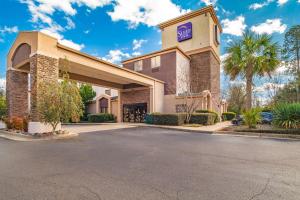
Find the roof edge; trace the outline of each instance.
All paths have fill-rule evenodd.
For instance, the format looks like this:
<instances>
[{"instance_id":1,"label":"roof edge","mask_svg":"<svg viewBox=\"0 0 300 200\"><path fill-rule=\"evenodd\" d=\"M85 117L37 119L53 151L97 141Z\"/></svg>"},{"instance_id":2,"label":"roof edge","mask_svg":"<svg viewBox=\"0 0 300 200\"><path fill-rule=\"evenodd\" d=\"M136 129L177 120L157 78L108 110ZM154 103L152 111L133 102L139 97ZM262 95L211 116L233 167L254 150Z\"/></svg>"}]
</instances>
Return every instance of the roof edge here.
<instances>
[{"instance_id":1,"label":"roof edge","mask_svg":"<svg viewBox=\"0 0 300 200\"><path fill-rule=\"evenodd\" d=\"M169 20L161 23L159 24L158 25L159 28L162 29L169 26L173 25L182 21L190 19L196 16L198 16L204 14L208 12L210 13L214 21L218 26L220 30L221 34L222 32L222 26L221 26L218 18L215 11L214 7L211 5L204 7L197 10L195 10L180 16Z\"/></svg>"},{"instance_id":2,"label":"roof edge","mask_svg":"<svg viewBox=\"0 0 300 200\"><path fill-rule=\"evenodd\" d=\"M85 57L102 63L119 69L125 71L138 75L139 75L145 78L155 81L159 82L164 83L164 81L154 78L150 76L145 75L141 73L136 72L132 70L124 68L120 66L103 60L96 57L92 56L88 54L74 49L66 46L59 43L57 43L57 47L65 50L70 51L74 53Z\"/></svg>"},{"instance_id":3,"label":"roof edge","mask_svg":"<svg viewBox=\"0 0 300 200\"><path fill-rule=\"evenodd\" d=\"M125 60L124 60L120 63L124 64L135 60L140 59L147 57L156 55L157 54L161 54L165 52L175 50L173 51L178 51L184 55L184 56L190 60L191 58L190 56L185 53L182 49L177 46L173 46L175 47L172 47L156 51L150 53L135 57Z\"/></svg>"}]
</instances>

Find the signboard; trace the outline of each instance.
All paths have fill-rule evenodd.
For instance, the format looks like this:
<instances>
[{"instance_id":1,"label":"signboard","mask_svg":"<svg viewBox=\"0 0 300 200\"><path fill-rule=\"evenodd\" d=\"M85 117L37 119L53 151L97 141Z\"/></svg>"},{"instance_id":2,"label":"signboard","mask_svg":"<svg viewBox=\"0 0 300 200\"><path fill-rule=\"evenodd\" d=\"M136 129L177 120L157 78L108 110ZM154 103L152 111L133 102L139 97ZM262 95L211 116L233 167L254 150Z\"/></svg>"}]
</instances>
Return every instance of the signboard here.
<instances>
[{"instance_id":1,"label":"signboard","mask_svg":"<svg viewBox=\"0 0 300 200\"><path fill-rule=\"evenodd\" d=\"M191 39L192 37L192 24L191 22L187 22L189 23L183 24L177 27L177 38L178 42L180 42Z\"/></svg>"}]
</instances>

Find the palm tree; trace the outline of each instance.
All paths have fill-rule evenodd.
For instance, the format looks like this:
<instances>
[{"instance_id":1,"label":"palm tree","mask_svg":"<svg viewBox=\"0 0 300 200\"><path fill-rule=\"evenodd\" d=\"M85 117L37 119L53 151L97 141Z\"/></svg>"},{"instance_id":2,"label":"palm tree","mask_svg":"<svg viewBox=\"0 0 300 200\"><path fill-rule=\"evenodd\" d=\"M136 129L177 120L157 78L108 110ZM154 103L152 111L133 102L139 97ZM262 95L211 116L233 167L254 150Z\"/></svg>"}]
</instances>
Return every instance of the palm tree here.
<instances>
[{"instance_id":1,"label":"palm tree","mask_svg":"<svg viewBox=\"0 0 300 200\"><path fill-rule=\"evenodd\" d=\"M257 75L261 77L267 75L271 76L271 72L272 72L277 68L280 63L279 56L279 45L272 42L272 36L265 34L260 35L254 33L250 31L246 31L240 40L234 41L230 43L226 50L227 57L224 62L224 70L227 75L229 75L231 80L235 80L237 77L246 78L246 109L250 109L252 106L252 96L253 78Z\"/></svg>"}]
</instances>

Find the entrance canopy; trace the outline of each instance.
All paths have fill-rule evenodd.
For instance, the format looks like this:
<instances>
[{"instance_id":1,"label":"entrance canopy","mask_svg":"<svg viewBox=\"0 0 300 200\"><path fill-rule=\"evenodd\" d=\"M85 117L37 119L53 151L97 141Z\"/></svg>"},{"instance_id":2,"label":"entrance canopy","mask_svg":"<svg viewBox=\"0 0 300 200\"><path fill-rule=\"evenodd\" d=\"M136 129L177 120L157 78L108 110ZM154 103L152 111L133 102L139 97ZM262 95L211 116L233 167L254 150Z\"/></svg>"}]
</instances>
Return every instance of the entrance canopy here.
<instances>
[{"instance_id":1,"label":"entrance canopy","mask_svg":"<svg viewBox=\"0 0 300 200\"><path fill-rule=\"evenodd\" d=\"M121 67L97 58L60 44L57 39L40 32L20 32L8 54L7 61L8 69L20 70L26 72L30 72L30 57L34 56L35 54L47 56L59 60L58 66L61 71L63 67L62 61L66 59L68 62L67 69L63 69L68 71L70 75L70 78L81 82L85 82L100 86L117 89L124 89L129 87L126 85L150 86L154 87L156 83L164 84L163 82L148 76Z\"/></svg>"},{"instance_id":2,"label":"entrance canopy","mask_svg":"<svg viewBox=\"0 0 300 200\"><path fill-rule=\"evenodd\" d=\"M147 103L149 112L161 112L163 108L164 82L159 80L116 65L97 58L60 44L57 39L40 32L20 32L17 37L10 50L7 57L7 82L6 87L8 107L8 117L19 116L21 117L30 116L30 122L39 122L40 118L37 109L40 92L38 86L41 82L45 83L59 79L60 71L67 71L72 79L80 82L84 82L103 87L116 89L119 91L118 100L118 120L122 121L122 110L124 104L135 103Z\"/></svg>"}]
</instances>

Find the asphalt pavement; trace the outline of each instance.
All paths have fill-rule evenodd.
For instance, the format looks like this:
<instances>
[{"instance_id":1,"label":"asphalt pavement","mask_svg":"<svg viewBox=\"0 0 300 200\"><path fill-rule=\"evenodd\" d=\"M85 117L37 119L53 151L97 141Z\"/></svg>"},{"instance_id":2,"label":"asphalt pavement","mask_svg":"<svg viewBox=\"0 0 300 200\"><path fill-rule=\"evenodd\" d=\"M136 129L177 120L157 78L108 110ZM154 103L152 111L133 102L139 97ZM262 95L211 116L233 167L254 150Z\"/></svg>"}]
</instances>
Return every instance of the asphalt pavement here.
<instances>
[{"instance_id":1,"label":"asphalt pavement","mask_svg":"<svg viewBox=\"0 0 300 200\"><path fill-rule=\"evenodd\" d=\"M80 134L77 138L65 140L25 142L19 142L0 139L0 200L7 200L13 199L22 200L75 200L80 199L133 200L148 199L157 200L164 199L187 200L300 200L300 141L292 140L264 139L258 138L214 135L145 127L140 127Z\"/></svg>"}]
</instances>

